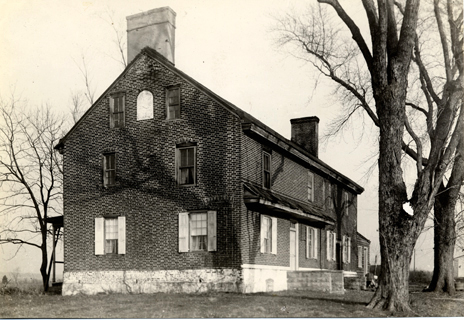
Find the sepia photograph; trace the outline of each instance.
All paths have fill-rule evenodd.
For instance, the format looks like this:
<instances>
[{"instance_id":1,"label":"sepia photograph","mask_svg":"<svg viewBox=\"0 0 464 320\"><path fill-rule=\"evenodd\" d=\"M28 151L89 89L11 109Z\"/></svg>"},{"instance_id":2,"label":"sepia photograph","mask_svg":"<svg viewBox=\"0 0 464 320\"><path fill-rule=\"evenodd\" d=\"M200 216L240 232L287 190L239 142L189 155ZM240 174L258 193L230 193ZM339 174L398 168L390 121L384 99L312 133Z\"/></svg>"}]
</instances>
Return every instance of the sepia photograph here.
<instances>
[{"instance_id":1,"label":"sepia photograph","mask_svg":"<svg viewBox=\"0 0 464 320\"><path fill-rule=\"evenodd\" d=\"M374 318L397 317L464 317L464 115L463 4L461 0L110 0L0 0L0 241L0 318Z\"/></svg>"}]
</instances>

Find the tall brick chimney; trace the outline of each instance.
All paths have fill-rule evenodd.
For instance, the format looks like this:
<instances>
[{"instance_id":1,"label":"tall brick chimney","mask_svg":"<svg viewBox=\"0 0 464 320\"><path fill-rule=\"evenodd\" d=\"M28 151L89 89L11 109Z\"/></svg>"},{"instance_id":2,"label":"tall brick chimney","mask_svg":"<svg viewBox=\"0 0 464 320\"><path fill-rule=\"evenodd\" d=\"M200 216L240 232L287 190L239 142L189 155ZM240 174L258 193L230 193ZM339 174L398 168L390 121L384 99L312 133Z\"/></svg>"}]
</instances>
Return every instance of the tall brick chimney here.
<instances>
[{"instance_id":1,"label":"tall brick chimney","mask_svg":"<svg viewBox=\"0 0 464 320\"><path fill-rule=\"evenodd\" d=\"M291 124L291 141L297 144L314 156L318 157L318 128L319 118L314 116L312 117L308 117L292 119L290 120Z\"/></svg>"},{"instance_id":2,"label":"tall brick chimney","mask_svg":"<svg viewBox=\"0 0 464 320\"><path fill-rule=\"evenodd\" d=\"M126 17L127 23L127 57L129 64L144 47L148 46L156 50L174 64L175 42L175 23L176 13L169 7L161 7Z\"/></svg>"}]
</instances>

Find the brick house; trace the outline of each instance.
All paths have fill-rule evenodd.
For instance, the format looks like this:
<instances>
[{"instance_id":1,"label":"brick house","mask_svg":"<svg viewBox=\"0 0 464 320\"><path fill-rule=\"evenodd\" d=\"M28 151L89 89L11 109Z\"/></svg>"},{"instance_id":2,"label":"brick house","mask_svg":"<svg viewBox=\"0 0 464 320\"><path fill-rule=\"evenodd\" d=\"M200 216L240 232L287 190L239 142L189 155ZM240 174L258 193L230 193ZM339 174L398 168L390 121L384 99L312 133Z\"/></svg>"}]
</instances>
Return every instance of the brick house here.
<instances>
[{"instance_id":1,"label":"brick house","mask_svg":"<svg viewBox=\"0 0 464 320\"><path fill-rule=\"evenodd\" d=\"M336 282L343 287L343 276L362 274L364 269L358 257L360 236L357 232L357 195L363 191L362 187L318 159L318 117L292 119L292 139L288 140L253 117L209 90L174 66L174 44L175 14L170 8L164 7L128 17L128 66L56 146L64 158L64 273L63 294L110 292L182 292L222 291L251 292L285 290L294 287L291 276L300 273L308 285L321 286Z\"/></svg>"}]
</instances>

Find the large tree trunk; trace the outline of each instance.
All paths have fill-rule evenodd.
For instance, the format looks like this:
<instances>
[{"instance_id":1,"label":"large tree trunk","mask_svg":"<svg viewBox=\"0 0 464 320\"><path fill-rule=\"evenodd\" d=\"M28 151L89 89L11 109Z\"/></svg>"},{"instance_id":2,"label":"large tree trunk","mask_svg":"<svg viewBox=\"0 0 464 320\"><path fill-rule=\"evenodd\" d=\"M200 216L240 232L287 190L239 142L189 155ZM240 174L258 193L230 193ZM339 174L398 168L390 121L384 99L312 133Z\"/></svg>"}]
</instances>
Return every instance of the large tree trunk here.
<instances>
[{"instance_id":1,"label":"large tree trunk","mask_svg":"<svg viewBox=\"0 0 464 320\"><path fill-rule=\"evenodd\" d=\"M453 164L453 168L446 188L442 183L435 199L434 208L434 269L432 279L427 291L444 292L453 295L455 291L453 264L454 249L456 240L456 233L455 208L464 176L464 159L461 153L464 148L464 143L461 132L461 138L457 149L458 152Z\"/></svg>"},{"instance_id":2,"label":"large tree trunk","mask_svg":"<svg viewBox=\"0 0 464 320\"><path fill-rule=\"evenodd\" d=\"M427 291L444 292L451 294L455 294L455 289L453 271L453 258L456 235L455 234L454 204L447 201L449 195L442 184L439 192L444 192L436 197L434 207L434 269L432 279Z\"/></svg>"}]
</instances>

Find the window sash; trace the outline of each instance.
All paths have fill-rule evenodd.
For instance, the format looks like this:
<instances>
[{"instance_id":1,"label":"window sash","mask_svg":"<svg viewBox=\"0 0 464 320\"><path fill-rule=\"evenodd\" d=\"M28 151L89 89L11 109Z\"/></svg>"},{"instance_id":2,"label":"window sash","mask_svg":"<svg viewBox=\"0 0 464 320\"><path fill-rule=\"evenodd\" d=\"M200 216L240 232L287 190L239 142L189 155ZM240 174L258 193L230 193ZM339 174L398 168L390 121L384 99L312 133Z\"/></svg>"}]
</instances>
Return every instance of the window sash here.
<instances>
[{"instance_id":1,"label":"window sash","mask_svg":"<svg viewBox=\"0 0 464 320\"><path fill-rule=\"evenodd\" d=\"M272 251L272 221L269 217L265 217L263 218L264 236L264 252L267 253L271 253Z\"/></svg>"},{"instance_id":2,"label":"window sash","mask_svg":"<svg viewBox=\"0 0 464 320\"><path fill-rule=\"evenodd\" d=\"M308 172L308 187L307 185L308 191L308 200L310 201L314 201L314 174L310 172Z\"/></svg>"},{"instance_id":3,"label":"window sash","mask_svg":"<svg viewBox=\"0 0 464 320\"><path fill-rule=\"evenodd\" d=\"M112 253L118 254L118 219L116 218L105 218L104 222L105 244L104 251L105 249L105 254Z\"/></svg>"},{"instance_id":4,"label":"window sash","mask_svg":"<svg viewBox=\"0 0 464 320\"><path fill-rule=\"evenodd\" d=\"M115 152L110 154L104 154L104 165L103 163L104 171L104 185L106 186L110 186L115 184L116 182L116 156Z\"/></svg>"},{"instance_id":5,"label":"window sash","mask_svg":"<svg viewBox=\"0 0 464 320\"><path fill-rule=\"evenodd\" d=\"M267 153L263 153L263 185L264 187L269 189L271 186L271 163L270 158L271 156Z\"/></svg>"},{"instance_id":6,"label":"window sash","mask_svg":"<svg viewBox=\"0 0 464 320\"><path fill-rule=\"evenodd\" d=\"M180 88L171 88L167 90L167 99L168 119L176 119L180 118Z\"/></svg>"},{"instance_id":7,"label":"window sash","mask_svg":"<svg viewBox=\"0 0 464 320\"><path fill-rule=\"evenodd\" d=\"M344 192L344 203L345 215L348 216L349 214L349 194L346 192Z\"/></svg>"},{"instance_id":8,"label":"window sash","mask_svg":"<svg viewBox=\"0 0 464 320\"><path fill-rule=\"evenodd\" d=\"M124 127L125 123L124 119L125 103L125 97L123 94L119 94L111 97L111 119L112 119L111 123L111 127L116 128L120 128Z\"/></svg>"},{"instance_id":9,"label":"window sash","mask_svg":"<svg viewBox=\"0 0 464 320\"><path fill-rule=\"evenodd\" d=\"M177 161L178 165L178 169L177 173L178 175L177 179L179 185L188 185L195 184L196 176L196 147L185 147L183 148L178 148L178 157Z\"/></svg>"}]
</instances>

